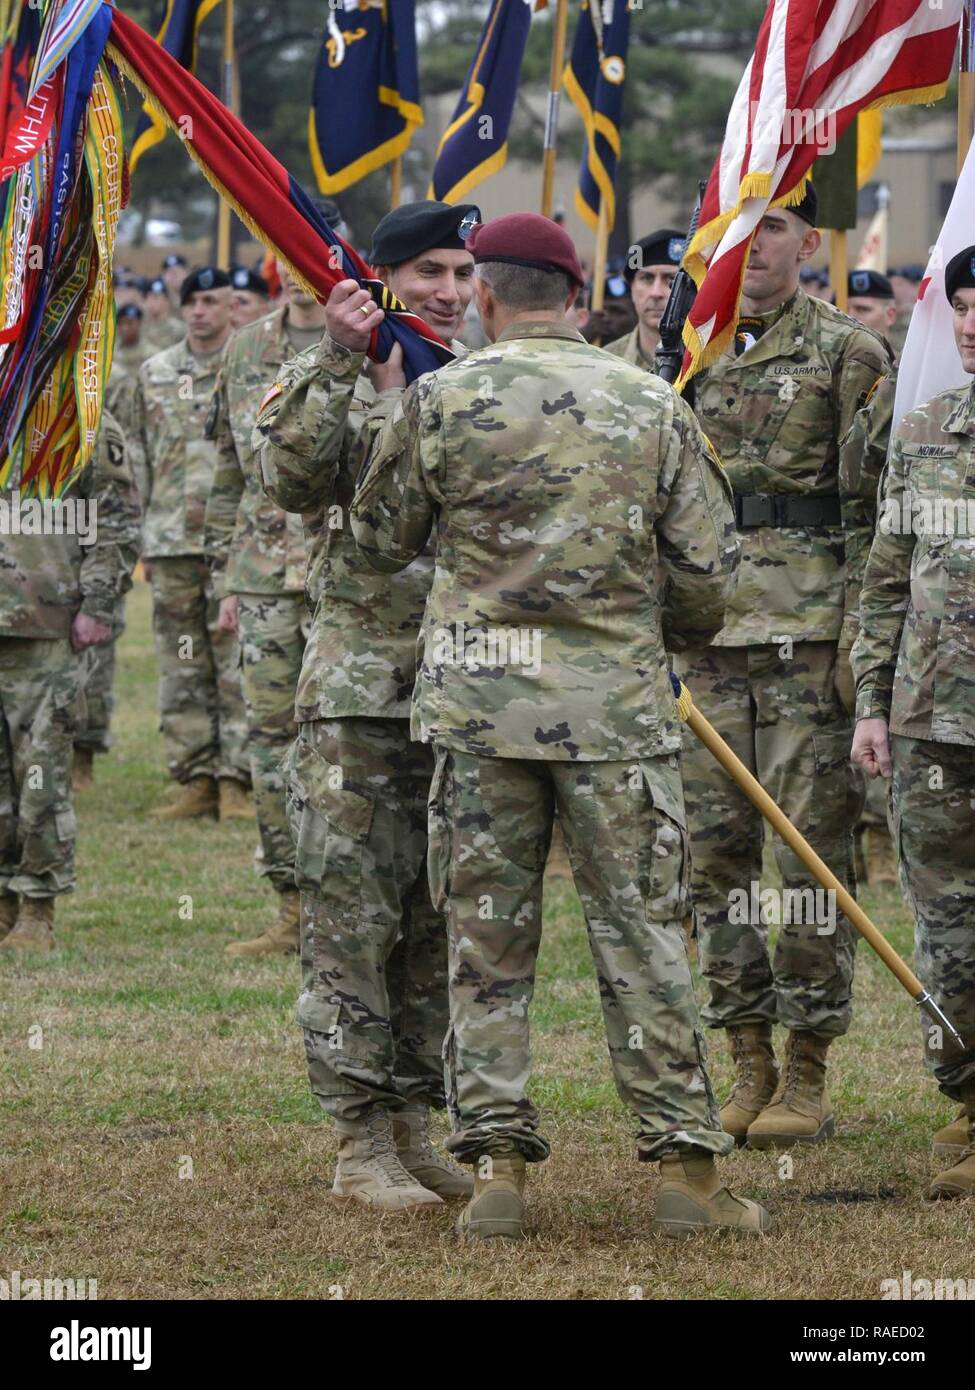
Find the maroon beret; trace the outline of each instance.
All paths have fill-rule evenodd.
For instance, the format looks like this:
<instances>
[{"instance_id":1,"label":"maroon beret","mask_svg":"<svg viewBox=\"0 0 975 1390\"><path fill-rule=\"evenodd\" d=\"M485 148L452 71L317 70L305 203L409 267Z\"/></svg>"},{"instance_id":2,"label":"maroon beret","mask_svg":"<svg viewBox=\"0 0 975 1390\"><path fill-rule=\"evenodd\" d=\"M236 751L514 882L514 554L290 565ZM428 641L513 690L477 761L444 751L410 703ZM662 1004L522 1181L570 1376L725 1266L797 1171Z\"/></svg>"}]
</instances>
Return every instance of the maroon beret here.
<instances>
[{"instance_id":1,"label":"maroon beret","mask_svg":"<svg viewBox=\"0 0 975 1390\"><path fill-rule=\"evenodd\" d=\"M475 226L467 240L467 248L473 255L475 263L499 262L566 273L579 286L585 285L585 277L573 241L564 229L550 219L536 213L517 213L498 217Z\"/></svg>"}]
</instances>

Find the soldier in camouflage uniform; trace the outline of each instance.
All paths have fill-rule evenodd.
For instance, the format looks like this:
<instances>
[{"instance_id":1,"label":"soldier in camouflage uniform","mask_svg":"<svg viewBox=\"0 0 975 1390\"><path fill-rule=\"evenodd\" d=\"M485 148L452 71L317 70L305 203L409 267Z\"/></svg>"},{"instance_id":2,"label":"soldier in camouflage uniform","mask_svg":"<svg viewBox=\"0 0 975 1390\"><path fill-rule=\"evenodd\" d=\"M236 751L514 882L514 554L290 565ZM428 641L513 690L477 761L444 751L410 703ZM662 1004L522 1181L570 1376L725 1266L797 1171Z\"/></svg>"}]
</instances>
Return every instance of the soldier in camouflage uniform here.
<instances>
[{"instance_id":1,"label":"soldier in camouflage uniform","mask_svg":"<svg viewBox=\"0 0 975 1390\"><path fill-rule=\"evenodd\" d=\"M221 367L208 430L217 447L217 464L206 509L205 542L215 591L221 601L220 627L240 635L243 690L249 725L249 753L261 847L260 869L278 896L277 922L253 940L230 944L225 953L237 957L299 950L299 898L294 879L294 844L287 817L281 761L296 733L293 704L311 619L305 600L306 545L300 516L280 510L263 493L259 456L252 448L253 428L263 396L285 362L320 341L325 321L325 308L296 284L282 265L287 303L231 336Z\"/></svg>"},{"instance_id":2,"label":"soldier in camouflage uniform","mask_svg":"<svg viewBox=\"0 0 975 1390\"><path fill-rule=\"evenodd\" d=\"M566 232L535 214L515 214L475 228L476 294L486 335L493 344L413 383L383 426L352 504L355 537L376 568L394 572L415 561L436 525L437 564L421 631L412 723L414 735L437 749L429 804L431 884L448 917L451 1029L446 1049L454 1154L477 1169L475 1195L457 1226L463 1235L518 1237L523 1231L525 1165L550 1154L528 1091L528 1014L540 941L542 871L558 806L596 963L612 1066L620 1096L638 1120L638 1155L662 1163L664 1181L656 1212L658 1229L677 1234L703 1224L763 1230L767 1214L719 1187L712 1159L734 1147L720 1125L707 1073L691 975L680 927L686 864L686 833L679 764L680 733L664 649L705 642L720 627L737 557L729 488L690 411L666 384L590 345L564 319L584 275ZM662 609L653 577L658 552L669 578Z\"/></svg>"},{"instance_id":3,"label":"soldier in camouflage uniform","mask_svg":"<svg viewBox=\"0 0 975 1390\"><path fill-rule=\"evenodd\" d=\"M124 630L124 607L119 614L118 628L109 642L94 646L88 659L90 664L85 689L87 713L85 723L74 736L73 789L76 793L88 790L94 785L94 753L107 753L111 745L110 726L114 702L113 687L115 674L117 642ZM137 303L121 305L117 313L118 331L106 396L106 407L126 436L127 454L141 497L145 497L144 461L140 449L133 444L133 402L139 367L153 351L141 337L143 310Z\"/></svg>"},{"instance_id":4,"label":"soldier in camouflage uniform","mask_svg":"<svg viewBox=\"0 0 975 1390\"><path fill-rule=\"evenodd\" d=\"M290 802L296 846L296 882L302 894L304 987L299 1002L311 1088L325 1111L336 1119L340 1143L333 1195L387 1210L406 1210L470 1192L470 1178L434 1152L427 1135L430 1108L444 1107L442 1044L447 1022L445 925L432 905L426 871L426 804L433 763L430 749L410 741L409 702L415 673L415 645L434 563L429 551L396 577L377 576L356 547L347 519L354 485L368 442L401 395L397 363L365 365L371 334L384 317L366 292L347 280L332 291L323 341L290 364L266 398L258 419L266 491L279 506L303 513L310 544L308 590L317 606L296 696L299 736L290 754ZM396 296L450 341L471 298L473 263L462 239L478 210L426 201L398 208L378 225L370 258Z\"/></svg>"},{"instance_id":5,"label":"soldier in camouflage uniform","mask_svg":"<svg viewBox=\"0 0 975 1390\"><path fill-rule=\"evenodd\" d=\"M188 329L187 339L148 359L140 370L135 405L137 436L147 463L148 495L145 524L144 567L153 587L153 622L161 671L160 712L168 766L177 788L171 802L149 813L159 819L178 819L220 815L221 819L248 818L253 814L245 792L250 779L246 745L246 716L241 692L238 643L218 626L219 604L204 555L204 514L216 464L216 447L203 436L223 347L229 334L230 291L228 274L206 266L185 279L182 292Z\"/></svg>"},{"instance_id":6,"label":"soldier in camouflage uniform","mask_svg":"<svg viewBox=\"0 0 975 1390\"><path fill-rule=\"evenodd\" d=\"M626 361L650 371L656 371L655 353L660 341L659 330L660 320L669 298L672 285L684 253L685 239L682 233L674 229L661 229L638 241L630 248L624 273L638 321L632 332L608 344L606 350Z\"/></svg>"},{"instance_id":7,"label":"soldier in camouflage uniform","mask_svg":"<svg viewBox=\"0 0 975 1390\"><path fill-rule=\"evenodd\" d=\"M856 527L849 527L846 560L846 613L855 617L859 602L859 591L875 526L877 490L887 451L896 385L896 361L890 373L879 385L856 416L847 437L841 443L840 468L849 496L858 498L863 515ZM866 779L864 805L855 832L857 880L874 886L893 885L897 882L896 866L888 823L888 799L883 779ZM892 332L896 318L894 291L887 277L869 269L849 272L847 315L886 338Z\"/></svg>"},{"instance_id":8,"label":"soldier in camouflage uniform","mask_svg":"<svg viewBox=\"0 0 975 1390\"><path fill-rule=\"evenodd\" d=\"M3 535L0 580L0 951L54 949L54 899L74 887L75 818L70 787L73 736L84 721L84 670L94 645L110 640L138 553L141 511L120 428L106 412L91 461L58 502L30 499L8 489L0 495ZM50 523L24 532L25 512L44 508Z\"/></svg>"},{"instance_id":9,"label":"soldier in camouflage uniform","mask_svg":"<svg viewBox=\"0 0 975 1390\"><path fill-rule=\"evenodd\" d=\"M165 277L172 283L176 285L178 277L185 277L186 260L180 256L166 257L163 263L163 273L149 284L145 302L147 318L145 330L146 339L158 351L171 346L185 338L186 325L179 311L178 288L171 293Z\"/></svg>"},{"instance_id":10,"label":"soldier in camouflage uniform","mask_svg":"<svg viewBox=\"0 0 975 1390\"><path fill-rule=\"evenodd\" d=\"M964 1050L926 1022L924 1029L926 1060L944 1093L964 1106L958 1119L935 1135L935 1156L957 1160L933 1180L932 1198L971 1196L975 1190L975 926L975 707L971 698L975 682L975 386L946 390L904 418L894 432L881 490L880 514L861 592L860 633L852 654L857 683L856 726L852 757L871 777L892 778L892 807L902 887L916 915L916 968L921 979L964 1038ZM954 311L953 328L965 371L975 376L975 245L948 262L944 288Z\"/></svg>"},{"instance_id":11,"label":"soldier in camouflage uniform","mask_svg":"<svg viewBox=\"0 0 975 1390\"><path fill-rule=\"evenodd\" d=\"M890 367L883 340L798 287L800 267L820 246L812 188L797 208L769 210L755 235L744 280L743 315L733 344L695 380L695 411L731 478L742 545L742 564L723 630L711 644L683 654L678 665L697 705L847 887L854 886L852 832L862 800L862 782L848 761L853 691L847 653L857 630L855 602L848 608L846 556L850 544L868 545L872 529L859 497L850 496L839 470L839 445L876 382ZM763 1147L820 1141L833 1130L825 1086L827 1049L849 1026L856 935L848 922L815 897L816 882L795 854L778 839L772 841L784 888L782 919L774 963L769 959L767 926L757 908L765 827L758 811L688 730L685 734L684 778L692 845L692 895L701 965L711 993L705 1023L728 1030L737 1066L736 1088L722 1110L722 1124L740 1143ZM789 1029L781 1080L771 1042L775 1021Z\"/></svg>"}]
</instances>

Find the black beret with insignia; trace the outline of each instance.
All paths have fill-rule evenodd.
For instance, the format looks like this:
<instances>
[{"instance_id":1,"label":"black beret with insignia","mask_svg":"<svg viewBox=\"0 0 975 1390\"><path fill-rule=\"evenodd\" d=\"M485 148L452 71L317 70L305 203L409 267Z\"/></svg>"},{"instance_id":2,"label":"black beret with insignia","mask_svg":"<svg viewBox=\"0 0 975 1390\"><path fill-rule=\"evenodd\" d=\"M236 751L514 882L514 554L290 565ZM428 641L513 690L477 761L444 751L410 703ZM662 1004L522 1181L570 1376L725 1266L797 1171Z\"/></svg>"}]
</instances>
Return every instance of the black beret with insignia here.
<instances>
[{"instance_id":1,"label":"black beret with insignia","mask_svg":"<svg viewBox=\"0 0 975 1390\"><path fill-rule=\"evenodd\" d=\"M140 320L144 317L143 309L139 305L133 304L128 304L121 307L117 310L117 318L136 318Z\"/></svg>"},{"instance_id":2,"label":"black beret with insignia","mask_svg":"<svg viewBox=\"0 0 975 1390\"><path fill-rule=\"evenodd\" d=\"M464 250L471 228L482 220L479 208L466 204L451 205L434 201L423 201L401 206L385 216L375 229L370 257L371 265L394 267L434 249Z\"/></svg>"},{"instance_id":3,"label":"black beret with insignia","mask_svg":"<svg viewBox=\"0 0 975 1390\"><path fill-rule=\"evenodd\" d=\"M848 277L848 296L860 298L893 299L894 295L893 287L886 276L877 271L869 269L856 269L849 272Z\"/></svg>"},{"instance_id":4,"label":"black beret with insignia","mask_svg":"<svg viewBox=\"0 0 975 1390\"><path fill-rule=\"evenodd\" d=\"M231 272L231 286L236 290L251 291L265 297L269 296L269 287L265 278L255 271L243 266L237 266Z\"/></svg>"},{"instance_id":5,"label":"black beret with insignia","mask_svg":"<svg viewBox=\"0 0 975 1390\"><path fill-rule=\"evenodd\" d=\"M187 263L186 259L182 255L175 253L171 253L163 259L161 266L163 270L179 266L186 267Z\"/></svg>"},{"instance_id":6,"label":"black beret with insignia","mask_svg":"<svg viewBox=\"0 0 975 1390\"><path fill-rule=\"evenodd\" d=\"M627 284L631 285L638 271L650 266L664 265L679 266L685 250L686 240L684 233L678 230L664 228L651 233L635 243L630 248L626 258L624 273Z\"/></svg>"},{"instance_id":7,"label":"black beret with insignia","mask_svg":"<svg viewBox=\"0 0 975 1390\"><path fill-rule=\"evenodd\" d=\"M963 289L975 288L975 245L966 248L960 252L949 261L945 270L945 291L949 304L958 290Z\"/></svg>"},{"instance_id":8,"label":"black beret with insignia","mask_svg":"<svg viewBox=\"0 0 975 1390\"><path fill-rule=\"evenodd\" d=\"M185 305L193 293L230 287L231 278L227 271L211 266L197 267L187 275L180 288L180 305Z\"/></svg>"}]
</instances>

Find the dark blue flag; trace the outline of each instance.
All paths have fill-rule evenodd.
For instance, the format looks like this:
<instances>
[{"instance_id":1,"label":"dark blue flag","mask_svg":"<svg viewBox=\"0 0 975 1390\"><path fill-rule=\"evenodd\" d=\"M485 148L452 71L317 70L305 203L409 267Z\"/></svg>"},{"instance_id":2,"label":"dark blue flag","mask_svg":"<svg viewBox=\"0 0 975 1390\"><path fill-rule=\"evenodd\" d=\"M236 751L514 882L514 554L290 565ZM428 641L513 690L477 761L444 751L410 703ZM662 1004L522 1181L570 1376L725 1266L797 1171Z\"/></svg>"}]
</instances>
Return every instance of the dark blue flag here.
<instances>
[{"instance_id":1,"label":"dark blue flag","mask_svg":"<svg viewBox=\"0 0 975 1390\"><path fill-rule=\"evenodd\" d=\"M332 196L405 153L415 129L424 123L419 96L414 0L328 0L325 37L315 75L312 109L309 114L309 144L312 163L320 193Z\"/></svg>"},{"instance_id":2,"label":"dark blue flag","mask_svg":"<svg viewBox=\"0 0 975 1390\"><path fill-rule=\"evenodd\" d=\"M503 167L507 158L507 138L519 82L522 63L534 10L543 7L532 0L493 0L453 118L440 143L428 197L450 203L461 201L483 180Z\"/></svg>"},{"instance_id":3,"label":"dark blue flag","mask_svg":"<svg viewBox=\"0 0 975 1390\"><path fill-rule=\"evenodd\" d=\"M576 210L593 231L597 230L601 198L605 202L608 226L613 228L616 209L615 186L617 165L621 150L621 123L632 0L583 0L570 60L564 74L564 84L585 125L586 143L575 200Z\"/></svg>"},{"instance_id":4,"label":"dark blue flag","mask_svg":"<svg viewBox=\"0 0 975 1390\"><path fill-rule=\"evenodd\" d=\"M166 0L166 10L155 39L173 58L194 75L196 70L199 29L203 21L223 0ZM146 102L137 126L129 159L130 175L134 173L138 161L146 151L163 140L166 132L165 124Z\"/></svg>"}]
</instances>

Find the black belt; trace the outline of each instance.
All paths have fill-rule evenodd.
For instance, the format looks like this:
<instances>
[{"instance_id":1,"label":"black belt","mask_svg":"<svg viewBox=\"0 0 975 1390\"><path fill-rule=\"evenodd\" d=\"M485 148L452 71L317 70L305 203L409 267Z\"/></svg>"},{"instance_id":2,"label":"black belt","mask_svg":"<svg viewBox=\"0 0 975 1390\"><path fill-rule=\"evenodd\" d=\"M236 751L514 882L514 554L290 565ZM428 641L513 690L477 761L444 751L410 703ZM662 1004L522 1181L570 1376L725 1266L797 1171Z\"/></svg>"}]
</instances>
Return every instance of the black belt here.
<instances>
[{"instance_id":1,"label":"black belt","mask_svg":"<svg viewBox=\"0 0 975 1390\"><path fill-rule=\"evenodd\" d=\"M840 527L842 522L839 496L809 497L788 494L742 494L734 493L735 520L739 529L766 527Z\"/></svg>"}]
</instances>

